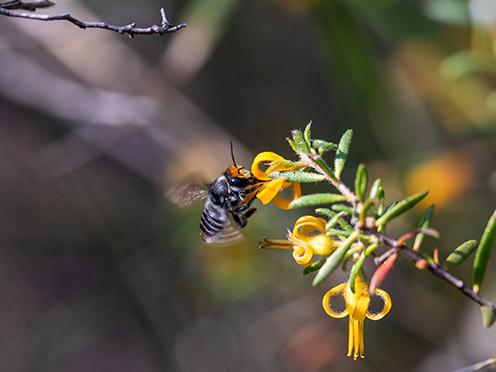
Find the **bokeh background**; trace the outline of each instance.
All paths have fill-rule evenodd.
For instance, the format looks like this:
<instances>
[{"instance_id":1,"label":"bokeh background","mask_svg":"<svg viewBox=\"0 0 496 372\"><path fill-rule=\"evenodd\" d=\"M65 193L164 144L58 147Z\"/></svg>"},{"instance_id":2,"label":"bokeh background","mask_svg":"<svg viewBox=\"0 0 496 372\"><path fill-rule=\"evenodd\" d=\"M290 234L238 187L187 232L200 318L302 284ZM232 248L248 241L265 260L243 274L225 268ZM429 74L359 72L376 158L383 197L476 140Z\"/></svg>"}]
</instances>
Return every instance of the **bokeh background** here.
<instances>
[{"instance_id":1,"label":"bokeh background","mask_svg":"<svg viewBox=\"0 0 496 372\"><path fill-rule=\"evenodd\" d=\"M302 128L312 119L314 137L336 142L348 127L354 129L354 140L343 178L351 185L357 164L366 163L371 179L382 178L388 203L428 187L432 190L425 203L388 229L394 238L415 227L424 208L437 204L433 224L441 233L442 241L426 240L424 248L429 254L437 243L442 260L464 240L479 239L496 204L496 6L493 0L375 0L208 0L128 1L60 0L55 7L37 11L51 14L68 12L80 19L121 25L134 22L143 28L160 22L159 8L164 7L172 24L187 22L189 27L171 35L129 37L103 30L82 30L67 22L43 22L0 17L0 370L13 372L152 371L204 372L419 371L451 371L491 357L496 349L496 331L483 329L479 307L446 284L401 258L382 287L393 297L392 311L380 322L365 321L365 360L347 358L348 321L329 318L320 305L324 293L347 278L340 272L315 289L289 254L257 250L260 237L283 238L299 216L312 210L282 211L271 205L259 207L244 231L246 239L234 246L206 246L197 232L202 203L182 209L164 200L164 193L179 182L211 182L231 164L228 141L233 141L237 163L249 166L256 152L271 150L291 159L293 153L284 141L293 128ZM481 294L496 302L495 263L491 262ZM453 273L471 284L471 259ZM303 192L326 189L305 184Z\"/></svg>"}]
</instances>

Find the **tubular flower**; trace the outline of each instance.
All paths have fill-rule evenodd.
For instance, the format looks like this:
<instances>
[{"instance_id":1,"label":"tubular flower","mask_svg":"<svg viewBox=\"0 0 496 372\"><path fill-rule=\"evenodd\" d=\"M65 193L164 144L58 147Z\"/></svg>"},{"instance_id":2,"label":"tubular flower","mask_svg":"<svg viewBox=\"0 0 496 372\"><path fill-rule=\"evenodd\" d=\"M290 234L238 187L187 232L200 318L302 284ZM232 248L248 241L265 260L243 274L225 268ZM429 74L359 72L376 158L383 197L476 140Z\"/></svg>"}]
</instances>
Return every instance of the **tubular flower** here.
<instances>
[{"instance_id":1,"label":"tubular flower","mask_svg":"<svg viewBox=\"0 0 496 372\"><path fill-rule=\"evenodd\" d=\"M312 216L303 216L296 221L294 227L293 232L289 234L289 238L293 243L294 248L293 253L293 257L298 264L305 265L309 264L314 254L324 256L328 256L339 246L340 242L334 240L333 238L326 235L326 227L327 221L323 219Z\"/></svg>"},{"instance_id":2,"label":"tubular flower","mask_svg":"<svg viewBox=\"0 0 496 372\"><path fill-rule=\"evenodd\" d=\"M314 255L328 256L342 243L326 235L326 229L327 220L311 216L303 216L296 221L294 227L293 232L289 232L288 240L266 239L265 237L259 248L266 249L293 250L293 256L296 262L301 265L306 266L312 263L312 259Z\"/></svg>"},{"instance_id":3,"label":"tubular flower","mask_svg":"<svg viewBox=\"0 0 496 372\"><path fill-rule=\"evenodd\" d=\"M277 161L284 161L284 158L272 152L262 152L256 156L252 165L252 174L257 178L263 181L268 181L265 185L261 186L257 194L257 198L264 204L268 204L272 199L275 205L282 209L290 209L289 204L294 200L301 196L301 189L299 183L295 183L287 182L282 178L273 179L268 177L268 173L275 171L285 171L294 170L298 167L291 167L286 165L272 164L270 163ZM287 200L280 197L278 194L281 190L292 186L293 197L291 200ZM260 168L260 164L266 164L267 163L271 164L264 172Z\"/></svg>"},{"instance_id":4,"label":"tubular flower","mask_svg":"<svg viewBox=\"0 0 496 372\"><path fill-rule=\"evenodd\" d=\"M359 354L363 359L364 353L363 321L366 317L372 320L378 320L385 316L389 311L392 305L390 297L386 292L380 289L376 289L374 293L380 297L383 302L383 306L382 310L376 313L370 313L368 310L370 302L369 285L363 282L358 274L355 280L355 293L352 292L349 283L343 283L335 287L326 293L323 299L323 307L327 314L336 318L342 318L349 315L349 333L348 356L353 355L355 361ZM343 296L346 303L346 307L343 311L339 312L332 308L332 303L333 297L338 295Z\"/></svg>"}]
</instances>

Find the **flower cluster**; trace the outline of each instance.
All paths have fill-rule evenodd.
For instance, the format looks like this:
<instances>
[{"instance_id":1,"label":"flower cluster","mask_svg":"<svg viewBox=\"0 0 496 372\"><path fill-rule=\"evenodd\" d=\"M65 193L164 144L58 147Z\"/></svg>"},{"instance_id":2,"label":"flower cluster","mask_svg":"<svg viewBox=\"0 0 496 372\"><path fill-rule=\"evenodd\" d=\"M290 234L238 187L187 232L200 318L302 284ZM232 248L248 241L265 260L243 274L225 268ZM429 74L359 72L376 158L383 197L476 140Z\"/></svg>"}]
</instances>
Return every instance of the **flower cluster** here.
<instances>
[{"instance_id":1,"label":"flower cluster","mask_svg":"<svg viewBox=\"0 0 496 372\"><path fill-rule=\"evenodd\" d=\"M272 152L262 152L255 157L251 171L255 177L265 182L258 191L256 196L264 205L273 200L275 205L283 209L295 207L348 202L352 207L342 207L340 213L321 207L317 212L328 216L329 220L309 215L299 217L285 239L274 239L264 238L259 248L291 251L294 259L298 264L304 266L304 275L317 271L314 285L319 283L343 263L354 261L348 282L340 284L326 293L323 299L323 306L326 313L335 318L349 317L349 339L348 356L353 355L355 361L359 356L364 357L364 346L363 325L364 319L378 320L385 316L391 308L391 299L386 292L376 287L385 276L386 272L383 267L372 288L361 279L360 273L364 259L379 245L378 241L364 235L364 220L373 221L368 215L375 213L378 217L383 211L383 192L380 187L373 188L370 199L365 203L364 197L367 179L365 170L362 166L357 177L355 194L340 181L340 175L344 162L342 156L348 150L340 142L340 147L324 141L310 139L309 125L304 132L294 131L292 139L287 140L299 156L299 160L295 162L287 160ZM317 182L326 181L334 185L342 194L317 194L301 196L300 182ZM321 156L328 150L341 150L341 158L336 157L334 171L326 164ZM369 308L371 295L379 297L383 303L382 310L377 313L370 312ZM340 295L346 303L345 310L337 311L333 306L333 300ZM293 195L291 200L280 198L279 191L291 187ZM343 136L348 147L351 139L350 130ZM357 223L353 226L342 217L347 215Z\"/></svg>"}]
</instances>

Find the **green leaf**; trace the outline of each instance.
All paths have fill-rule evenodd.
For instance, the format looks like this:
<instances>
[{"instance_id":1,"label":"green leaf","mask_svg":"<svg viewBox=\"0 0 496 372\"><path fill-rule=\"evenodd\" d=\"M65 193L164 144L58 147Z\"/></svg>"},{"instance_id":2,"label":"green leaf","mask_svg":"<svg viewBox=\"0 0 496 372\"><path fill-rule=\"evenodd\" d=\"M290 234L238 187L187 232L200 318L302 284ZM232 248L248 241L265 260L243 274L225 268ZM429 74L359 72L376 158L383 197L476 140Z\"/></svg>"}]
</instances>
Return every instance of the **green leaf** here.
<instances>
[{"instance_id":1,"label":"green leaf","mask_svg":"<svg viewBox=\"0 0 496 372\"><path fill-rule=\"evenodd\" d=\"M366 256L364 251L363 250L358 259L354 264L351 270L350 275L350 288L353 294L354 292L355 294L355 280L360 271L362 267L362 265Z\"/></svg>"},{"instance_id":2,"label":"green leaf","mask_svg":"<svg viewBox=\"0 0 496 372\"><path fill-rule=\"evenodd\" d=\"M474 262L474 280L473 289L477 294L480 289L491 253L496 237L496 209L490 218L483 234L479 245L477 251Z\"/></svg>"},{"instance_id":3,"label":"green leaf","mask_svg":"<svg viewBox=\"0 0 496 372\"><path fill-rule=\"evenodd\" d=\"M323 140L318 139L314 139L312 142L312 147L317 149L321 149L326 151L331 150L337 151L338 149L338 145L333 143L328 142Z\"/></svg>"},{"instance_id":4,"label":"green leaf","mask_svg":"<svg viewBox=\"0 0 496 372\"><path fill-rule=\"evenodd\" d=\"M288 138L287 139L287 140L291 147L295 153L299 154L299 150L296 144L292 139Z\"/></svg>"},{"instance_id":5,"label":"green leaf","mask_svg":"<svg viewBox=\"0 0 496 372\"><path fill-rule=\"evenodd\" d=\"M277 160L271 162L271 165L281 165L289 167L292 167L303 168L302 164L299 162L295 162L284 160Z\"/></svg>"},{"instance_id":6,"label":"green leaf","mask_svg":"<svg viewBox=\"0 0 496 372\"><path fill-rule=\"evenodd\" d=\"M324 214L328 216L332 219L337 215L339 214L327 208L317 208L315 211L320 214ZM340 218L336 221L340 224L341 227L347 231L353 231L352 227L342 218ZM329 221L327 225L328 226L330 221ZM342 213L344 212L339 212ZM327 231L327 226L326 229Z\"/></svg>"},{"instance_id":7,"label":"green leaf","mask_svg":"<svg viewBox=\"0 0 496 372\"><path fill-rule=\"evenodd\" d=\"M306 142L309 146L310 148L311 140L311 127L312 121L310 121L307 125L304 132L304 138Z\"/></svg>"},{"instance_id":8,"label":"green leaf","mask_svg":"<svg viewBox=\"0 0 496 372\"><path fill-rule=\"evenodd\" d=\"M383 214L384 213L385 195L384 189L381 187L379 187L377 191L377 198L379 199L380 203L378 208L377 213L379 216Z\"/></svg>"},{"instance_id":9,"label":"green leaf","mask_svg":"<svg viewBox=\"0 0 496 372\"><path fill-rule=\"evenodd\" d=\"M360 164L357 170L357 173L355 181L355 193L359 200L360 201L362 201L366 191L368 183L368 173L366 168L364 164Z\"/></svg>"},{"instance_id":10,"label":"green leaf","mask_svg":"<svg viewBox=\"0 0 496 372\"><path fill-rule=\"evenodd\" d=\"M483 317L483 325L487 328L488 328L495 322L496 318L496 316L493 310L492 311L489 307L483 306L482 305L481 310Z\"/></svg>"},{"instance_id":11,"label":"green leaf","mask_svg":"<svg viewBox=\"0 0 496 372\"><path fill-rule=\"evenodd\" d=\"M302 275L304 276L309 274L320 269L324 264L326 262L327 258L324 258L320 260L316 262L315 262L308 266L303 269Z\"/></svg>"},{"instance_id":12,"label":"green leaf","mask_svg":"<svg viewBox=\"0 0 496 372\"><path fill-rule=\"evenodd\" d=\"M342 171L344 167L349 150L353 134L353 130L349 129L342 136L338 145L338 149L335 157L334 166L334 175L339 179Z\"/></svg>"},{"instance_id":13,"label":"green leaf","mask_svg":"<svg viewBox=\"0 0 496 372\"><path fill-rule=\"evenodd\" d=\"M309 143L306 140L303 134L298 130L294 130L292 131L293 139L295 144L298 149L297 153L311 154L310 147Z\"/></svg>"},{"instance_id":14,"label":"green leaf","mask_svg":"<svg viewBox=\"0 0 496 372\"><path fill-rule=\"evenodd\" d=\"M476 240L469 240L458 247L449 255L445 261L442 266L445 270L449 270L459 265L466 259L477 249L478 243Z\"/></svg>"},{"instance_id":15,"label":"green leaf","mask_svg":"<svg viewBox=\"0 0 496 372\"><path fill-rule=\"evenodd\" d=\"M285 181L289 182L300 183L310 183L322 181L325 179L325 176L316 173L300 171L276 171L270 172L267 176L270 178L278 178L282 177Z\"/></svg>"},{"instance_id":16,"label":"green leaf","mask_svg":"<svg viewBox=\"0 0 496 372\"><path fill-rule=\"evenodd\" d=\"M330 275L338 268L346 253L350 249L352 245L356 240L360 233L360 230L355 230L341 245L341 246L334 251L322 267L318 272L312 284L314 286L318 285Z\"/></svg>"},{"instance_id":17,"label":"green leaf","mask_svg":"<svg viewBox=\"0 0 496 372\"><path fill-rule=\"evenodd\" d=\"M341 204L335 204L331 206L332 210L333 210L337 212L343 212L343 211L347 213L348 214L352 214L353 210L351 207Z\"/></svg>"},{"instance_id":18,"label":"green leaf","mask_svg":"<svg viewBox=\"0 0 496 372\"><path fill-rule=\"evenodd\" d=\"M369 197L372 199L374 199L378 197L378 192L381 186L381 179L376 179L376 180L373 184L370 191Z\"/></svg>"},{"instance_id":19,"label":"green leaf","mask_svg":"<svg viewBox=\"0 0 496 372\"><path fill-rule=\"evenodd\" d=\"M425 198L429 191L429 189L427 189L400 201L395 205L385 212L376 222L376 227L378 227L385 224L394 218L404 213L409 210L423 199Z\"/></svg>"},{"instance_id":20,"label":"green leaf","mask_svg":"<svg viewBox=\"0 0 496 372\"><path fill-rule=\"evenodd\" d=\"M370 245L366 248L365 253L366 256L372 253L376 248L380 246L380 244L378 243L374 243Z\"/></svg>"},{"instance_id":21,"label":"green leaf","mask_svg":"<svg viewBox=\"0 0 496 372\"><path fill-rule=\"evenodd\" d=\"M341 219L347 214L345 212L341 212L337 214L336 214L327 222L326 227L326 231L331 230L336 224Z\"/></svg>"},{"instance_id":22,"label":"green leaf","mask_svg":"<svg viewBox=\"0 0 496 372\"><path fill-rule=\"evenodd\" d=\"M332 204L338 202L347 201L346 197L339 194L325 193L318 193L316 194L306 195L299 198L290 203L290 208L295 208L308 206L312 206L324 204Z\"/></svg>"},{"instance_id":23,"label":"green leaf","mask_svg":"<svg viewBox=\"0 0 496 372\"><path fill-rule=\"evenodd\" d=\"M419 228L428 228L432 219L433 215L434 208L434 204L433 203L426 211L422 217L419 223ZM414 241L413 248L415 251L418 251L421 244L424 238L425 234L418 234L415 239Z\"/></svg>"}]
</instances>

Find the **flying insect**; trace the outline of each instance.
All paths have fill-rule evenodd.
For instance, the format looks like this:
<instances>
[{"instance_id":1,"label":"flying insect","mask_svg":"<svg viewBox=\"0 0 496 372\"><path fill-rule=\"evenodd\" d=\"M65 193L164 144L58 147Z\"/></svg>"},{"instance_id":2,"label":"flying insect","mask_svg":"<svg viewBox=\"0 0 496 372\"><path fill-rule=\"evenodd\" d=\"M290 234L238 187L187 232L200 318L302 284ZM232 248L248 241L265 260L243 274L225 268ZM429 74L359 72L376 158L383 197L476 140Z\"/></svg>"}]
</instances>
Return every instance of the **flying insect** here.
<instances>
[{"instance_id":1,"label":"flying insect","mask_svg":"<svg viewBox=\"0 0 496 372\"><path fill-rule=\"evenodd\" d=\"M252 207L260 188L268 182L257 179L249 170L236 164L231 143L231 155L233 163L225 172L212 183L206 192L198 185L182 185L171 190L166 195L167 198L180 206L185 206L190 204L194 200L206 198L204 209L200 221L200 233L203 240L208 243L219 241L219 239L236 233L231 231L227 234L230 223L229 213L239 229L247 226L247 220L257 209Z\"/></svg>"}]
</instances>

